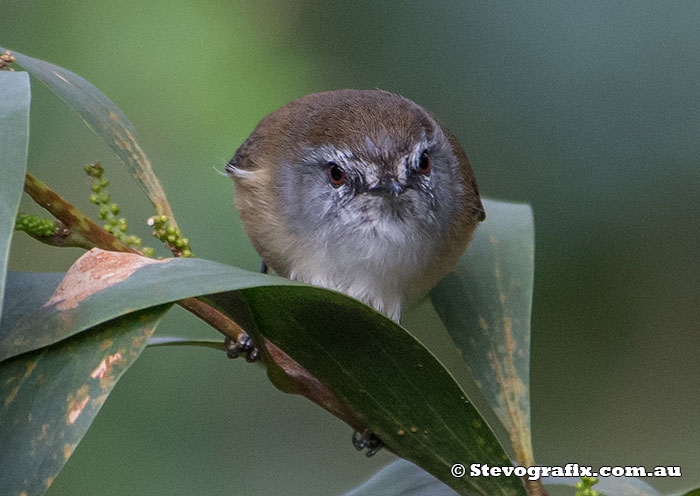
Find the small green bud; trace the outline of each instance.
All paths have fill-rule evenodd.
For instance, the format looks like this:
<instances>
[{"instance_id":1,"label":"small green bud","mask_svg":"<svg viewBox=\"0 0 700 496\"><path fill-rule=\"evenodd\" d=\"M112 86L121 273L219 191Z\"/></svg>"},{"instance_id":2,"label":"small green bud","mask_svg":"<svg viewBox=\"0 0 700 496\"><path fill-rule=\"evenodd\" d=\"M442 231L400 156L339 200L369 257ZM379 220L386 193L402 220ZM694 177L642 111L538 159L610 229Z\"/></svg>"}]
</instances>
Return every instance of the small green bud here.
<instances>
[{"instance_id":1,"label":"small green bud","mask_svg":"<svg viewBox=\"0 0 700 496\"><path fill-rule=\"evenodd\" d=\"M170 225L168 225L166 229L167 234L172 235L177 235L177 229Z\"/></svg>"},{"instance_id":2,"label":"small green bud","mask_svg":"<svg viewBox=\"0 0 700 496\"><path fill-rule=\"evenodd\" d=\"M111 203L109 207L112 214L117 215L120 213L120 209L118 205L115 203Z\"/></svg>"},{"instance_id":3,"label":"small green bud","mask_svg":"<svg viewBox=\"0 0 700 496\"><path fill-rule=\"evenodd\" d=\"M84 168L85 172L91 177L100 178L104 172L104 170L99 163L95 163L93 164L87 164Z\"/></svg>"},{"instance_id":4,"label":"small green bud","mask_svg":"<svg viewBox=\"0 0 700 496\"><path fill-rule=\"evenodd\" d=\"M182 251L182 257L191 258L189 257L194 257L194 256L191 250L187 249Z\"/></svg>"},{"instance_id":5,"label":"small green bud","mask_svg":"<svg viewBox=\"0 0 700 496\"><path fill-rule=\"evenodd\" d=\"M93 192L98 193L102 190L102 188L99 184L95 183L96 184L93 184L91 188Z\"/></svg>"},{"instance_id":6,"label":"small green bud","mask_svg":"<svg viewBox=\"0 0 700 496\"><path fill-rule=\"evenodd\" d=\"M105 180L106 179L101 179L99 183L99 185L103 188L105 188L109 185L109 181Z\"/></svg>"},{"instance_id":7,"label":"small green bud","mask_svg":"<svg viewBox=\"0 0 700 496\"><path fill-rule=\"evenodd\" d=\"M98 195L99 202L104 204L108 203L110 198L109 194L105 192L103 192Z\"/></svg>"},{"instance_id":8,"label":"small green bud","mask_svg":"<svg viewBox=\"0 0 700 496\"><path fill-rule=\"evenodd\" d=\"M99 196L95 194L91 194L90 197L90 201L95 204L99 204L100 202L98 197Z\"/></svg>"},{"instance_id":9,"label":"small green bud","mask_svg":"<svg viewBox=\"0 0 700 496\"><path fill-rule=\"evenodd\" d=\"M167 239L168 243L173 244L177 239L175 235L173 234L169 235L168 235L166 239Z\"/></svg>"},{"instance_id":10,"label":"small green bud","mask_svg":"<svg viewBox=\"0 0 700 496\"><path fill-rule=\"evenodd\" d=\"M45 237L53 235L56 230L56 221L52 219L44 219L32 214L18 214L15 225L15 230L24 231L35 236L41 236Z\"/></svg>"},{"instance_id":11,"label":"small green bud","mask_svg":"<svg viewBox=\"0 0 700 496\"><path fill-rule=\"evenodd\" d=\"M153 257L154 253L154 249L150 247L144 247L142 250L143 255L149 257Z\"/></svg>"}]
</instances>

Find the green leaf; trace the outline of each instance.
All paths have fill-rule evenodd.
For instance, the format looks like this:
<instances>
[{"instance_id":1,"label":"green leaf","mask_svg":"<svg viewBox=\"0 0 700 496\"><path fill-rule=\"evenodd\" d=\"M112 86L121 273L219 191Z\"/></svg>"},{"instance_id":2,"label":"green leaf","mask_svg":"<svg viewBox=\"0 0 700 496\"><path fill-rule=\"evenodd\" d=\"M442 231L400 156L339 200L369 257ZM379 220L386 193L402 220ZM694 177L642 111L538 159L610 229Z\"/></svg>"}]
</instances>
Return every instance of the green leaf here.
<instances>
[{"instance_id":1,"label":"green leaf","mask_svg":"<svg viewBox=\"0 0 700 496\"><path fill-rule=\"evenodd\" d=\"M692 490L683 494L682 496L700 496L700 488L699 488Z\"/></svg>"},{"instance_id":2,"label":"green leaf","mask_svg":"<svg viewBox=\"0 0 700 496\"><path fill-rule=\"evenodd\" d=\"M534 266L534 230L532 212L528 205L485 200L487 220L479 226L467 251L462 257L456 270L441 281L431 293L431 301L488 402L509 432L518 463L524 466L534 465L530 429L529 371L530 343L530 323Z\"/></svg>"},{"instance_id":3,"label":"green leaf","mask_svg":"<svg viewBox=\"0 0 700 496\"><path fill-rule=\"evenodd\" d=\"M2 312L5 288L5 283L10 245L14 229L18 206L20 201L26 168L28 144L29 122L30 88L28 75L23 73L0 71L0 128L0 264L0 313Z\"/></svg>"},{"instance_id":4,"label":"green leaf","mask_svg":"<svg viewBox=\"0 0 700 496\"><path fill-rule=\"evenodd\" d=\"M599 481L593 488L600 493L601 496L661 496L660 493L647 483L635 477L611 477L598 477ZM581 479L574 477L543 477L542 482L549 488L553 488L559 486L566 486L573 489Z\"/></svg>"},{"instance_id":5,"label":"green leaf","mask_svg":"<svg viewBox=\"0 0 700 496\"><path fill-rule=\"evenodd\" d=\"M189 297L259 285L295 285L292 281L200 259L169 259L157 261L133 254L119 254L93 249L78 260L71 268L65 281L57 288L61 275L53 274L49 276L27 273L16 275L19 281L7 295L8 308L0 325L0 361L16 355L47 346L106 321L136 311Z\"/></svg>"},{"instance_id":6,"label":"green leaf","mask_svg":"<svg viewBox=\"0 0 700 496\"><path fill-rule=\"evenodd\" d=\"M129 120L113 102L92 84L70 71L50 63L13 51L12 54L20 65L35 76L79 114L85 122L98 136L126 165L130 173L151 200L159 214L165 214L173 222L173 216L165 194L159 181L153 172L151 164L135 137L135 129ZM6 49L0 48L3 53Z\"/></svg>"},{"instance_id":7,"label":"green leaf","mask_svg":"<svg viewBox=\"0 0 700 496\"><path fill-rule=\"evenodd\" d=\"M526 494L519 478L454 478L450 473L451 464L475 461L499 465L509 463L506 454L491 430L450 375L431 353L404 329L360 302L333 291L300 285L288 280L250 272L199 259L173 259L154 261L131 254L91 250L74 265L49 301L24 320L20 318L6 343L16 354L21 336L34 347L49 333L52 340L61 339L104 319L186 297L235 290L241 292L215 296L209 299L240 322L252 316L255 325L248 328L266 357L275 357L275 363L267 362L271 376L283 369L305 389L301 392L355 427L368 428L380 437L392 451L417 463L461 493L492 495L503 494ZM101 274L103 278L96 287L89 287ZM285 353L290 361L279 361L280 353ZM0 351L6 347L0 338Z\"/></svg>"},{"instance_id":8,"label":"green leaf","mask_svg":"<svg viewBox=\"0 0 700 496\"><path fill-rule=\"evenodd\" d=\"M455 478L450 471L453 464L477 462L492 465L510 465L510 461L492 431L442 364L406 330L356 300L318 288L257 287L242 291L258 328L252 333L258 343L264 338L283 350L321 383L369 429L375 434L396 454L419 465L461 494L526 494L521 481L518 477L482 478L471 477Z\"/></svg>"},{"instance_id":9,"label":"green leaf","mask_svg":"<svg viewBox=\"0 0 700 496\"><path fill-rule=\"evenodd\" d=\"M343 496L454 496L458 493L419 467L405 460L398 460L379 470L368 480L356 488L344 494Z\"/></svg>"},{"instance_id":10,"label":"green leaf","mask_svg":"<svg viewBox=\"0 0 700 496\"><path fill-rule=\"evenodd\" d=\"M164 305L128 315L106 323L49 347L17 356L0 363L0 469L0 494L41 495L47 490L84 435L116 383L141 353L159 321L170 306Z\"/></svg>"}]
</instances>

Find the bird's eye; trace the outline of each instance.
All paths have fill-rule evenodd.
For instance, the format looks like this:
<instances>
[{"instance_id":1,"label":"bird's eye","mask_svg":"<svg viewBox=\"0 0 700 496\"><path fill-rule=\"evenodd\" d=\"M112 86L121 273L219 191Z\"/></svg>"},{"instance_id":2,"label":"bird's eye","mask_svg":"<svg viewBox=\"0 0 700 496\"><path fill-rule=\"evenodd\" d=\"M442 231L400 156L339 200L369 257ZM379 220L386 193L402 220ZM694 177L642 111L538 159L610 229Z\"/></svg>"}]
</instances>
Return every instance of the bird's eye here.
<instances>
[{"instance_id":1,"label":"bird's eye","mask_svg":"<svg viewBox=\"0 0 700 496\"><path fill-rule=\"evenodd\" d=\"M343 169L334 162L329 162L327 165L327 172L330 183L332 184L334 188L339 188L345 181L346 175Z\"/></svg>"},{"instance_id":2,"label":"bird's eye","mask_svg":"<svg viewBox=\"0 0 700 496\"><path fill-rule=\"evenodd\" d=\"M431 161L426 151L421 154L418 166L418 171L423 174L428 174L431 169Z\"/></svg>"}]
</instances>

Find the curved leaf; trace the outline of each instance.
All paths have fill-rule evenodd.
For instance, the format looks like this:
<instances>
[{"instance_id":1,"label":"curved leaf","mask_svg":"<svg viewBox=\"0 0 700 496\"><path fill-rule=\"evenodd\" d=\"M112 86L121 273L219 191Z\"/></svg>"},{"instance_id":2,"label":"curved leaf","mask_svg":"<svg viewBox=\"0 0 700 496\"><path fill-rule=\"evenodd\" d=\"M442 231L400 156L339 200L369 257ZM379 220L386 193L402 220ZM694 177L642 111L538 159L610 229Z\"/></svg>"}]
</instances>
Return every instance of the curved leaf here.
<instances>
[{"instance_id":1,"label":"curved leaf","mask_svg":"<svg viewBox=\"0 0 700 496\"><path fill-rule=\"evenodd\" d=\"M61 286L57 288L59 275L53 274L49 283L27 283L31 286L16 286L7 294L8 308L0 325L0 361L16 355L52 344L101 323L132 312L189 297L262 285L296 285L286 279L251 272L214 262L194 258L157 261L134 254L109 252L95 249L82 256L71 268ZM18 273L17 278L35 280L34 275Z\"/></svg>"},{"instance_id":2,"label":"curved leaf","mask_svg":"<svg viewBox=\"0 0 700 496\"><path fill-rule=\"evenodd\" d=\"M356 488L342 496L452 496L457 494L440 481L417 466L405 460L397 460L376 472L372 477ZM594 488L603 496L660 496L659 492L642 480L631 477L600 477ZM581 479L574 477L543 477L542 481L549 489L561 486L567 488L567 494L573 495L576 485ZM683 496L700 496L700 489L683 494Z\"/></svg>"},{"instance_id":3,"label":"curved leaf","mask_svg":"<svg viewBox=\"0 0 700 496\"><path fill-rule=\"evenodd\" d=\"M456 496L455 491L416 465L406 460L398 460L379 470L368 480L356 488L344 494L343 496Z\"/></svg>"},{"instance_id":4,"label":"curved leaf","mask_svg":"<svg viewBox=\"0 0 700 496\"><path fill-rule=\"evenodd\" d=\"M467 251L462 257L456 270L441 281L431 293L431 299L436 310L456 344L458 350L490 405L509 432L518 463L524 466L534 465L530 429L529 369L530 345L530 322L534 265L534 228L531 208L527 205L484 200L488 220L479 226Z\"/></svg>"},{"instance_id":5,"label":"curved leaf","mask_svg":"<svg viewBox=\"0 0 700 496\"><path fill-rule=\"evenodd\" d=\"M486 423L442 364L406 330L356 300L318 288L296 288L292 291L279 287L255 287L242 291L257 325L254 335L259 344L262 336L285 352L333 393L363 424L383 441L391 451L419 465L461 494L525 494L521 480L517 477L479 478L471 477L455 478L450 471L453 464L478 462L492 465L510 465L509 459Z\"/></svg>"},{"instance_id":6,"label":"curved leaf","mask_svg":"<svg viewBox=\"0 0 700 496\"><path fill-rule=\"evenodd\" d=\"M272 374L279 366L307 387L311 382L321 396L306 395L344 420L357 419L352 425L369 428L383 440L392 451L417 463L461 493L492 495L503 494L525 494L522 482L516 477L455 479L450 473L451 464L477 462L501 465L508 462L505 452L486 423L438 360L403 328L360 302L333 291L296 284L288 280L249 272L200 259L172 259L157 262L127 253L106 252L94 249L87 253L73 266L47 303L31 315L17 321L8 343L17 350L17 341L24 335L33 347L56 327L51 339L62 339L99 320L187 297L230 290L241 291L211 299L236 302L221 311L232 311L236 320L247 312L254 318L254 326L249 329L262 351L275 358L275 364L268 363ZM246 307L238 305L236 293L243 296ZM289 360L280 365L279 357L285 353Z\"/></svg>"},{"instance_id":7,"label":"curved leaf","mask_svg":"<svg viewBox=\"0 0 700 496\"><path fill-rule=\"evenodd\" d=\"M24 73L0 71L0 147L0 314L2 310L5 288L5 283L10 244L13 234L18 206L20 201L26 168L27 159L29 124L30 88L28 75Z\"/></svg>"},{"instance_id":8,"label":"curved leaf","mask_svg":"<svg viewBox=\"0 0 700 496\"><path fill-rule=\"evenodd\" d=\"M17 356L0 363L0 471L0 494L42 495L49 487L84 435L118 380L139 356L158 323L170 305L164 305L128 315L106 323L52 346Z\"/></svg>"},{"instance_id":9,"label":"curved leaf","mask_svg":"<svg viewBox=\"0 0 700 496\"><path fill-rule=\"evenodd\" d=\"M53 64L13 51L12 54L23 68L30 72L78 113L103 142L125 163L130 173L151 200L159 214L164 214L174 221L166 196L159 181L153 172L151 164L135 137L136 132L130 121L112 101L93 85L84 79L68 70ZM1 47L0 51L6 51Z\"/></svg>"}]
</instances>

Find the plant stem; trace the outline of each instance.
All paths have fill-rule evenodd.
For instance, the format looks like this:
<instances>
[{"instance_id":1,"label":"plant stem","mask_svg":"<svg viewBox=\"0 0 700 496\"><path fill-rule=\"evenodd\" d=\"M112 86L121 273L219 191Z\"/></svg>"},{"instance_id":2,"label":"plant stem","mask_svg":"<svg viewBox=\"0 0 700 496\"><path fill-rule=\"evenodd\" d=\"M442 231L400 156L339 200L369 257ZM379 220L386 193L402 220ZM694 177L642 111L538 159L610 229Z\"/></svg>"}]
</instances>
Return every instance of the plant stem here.
<instances>
[{"instance_id":1,"label":"plant stem","mask_svg":"<svg viewBox=\"0 0 700 496\"><path fill-rule=\"evenodd\" d=\"M54 235L46 237L35 237L40 241L50 245L64 247L69 246L82 248L88 250L95 247L110 251L125 252L142 254L106 231L77 208L59 195L43 182L28 172L25 177L24 190L35 202L54 216L60 223ZM181 306L210 325L222 334L235 340L245 332L241 327L228 317L209 305L195 298L187 298L176 302Z\"/></svg>"},{"instance_id":2,"label":"plant stem","mask_svg":"<svg viewBox=\"0 0 700 496\"><path fill-rule=\"evenodd\" d=\"M187 298L176 302L182 307L195 315L224 335L236 340L246 332L241 327L228 317L211 306L195 298Z\"/></svg>"},{"instance_id":3,"label":"plant stem","mask_svg":"<svg viewBox=\"0 0 700 496\"><path fill-rule=\"evenodd\" d=\"M62 223L62 232L58 232L53 236L40 240L50 245L53 238L57 237L55 246L71 246L89 249L96 247L111 251L128 252L137 253L127 245L110 234L75 207L56 193L47 185L28 172L25 177L24 191L38 204L49 212Z\"/></svg>"},{"instance_id":4,"label":"plant stem","mask_svg":"<svg viewBox=\"0 0 700 496\"><path fill-rule=\"evenodd\" d=\"M547 496L541 480L529 480L526 478L524 479L525 485L528 496Z\"/></svg>"}]
</instances>

